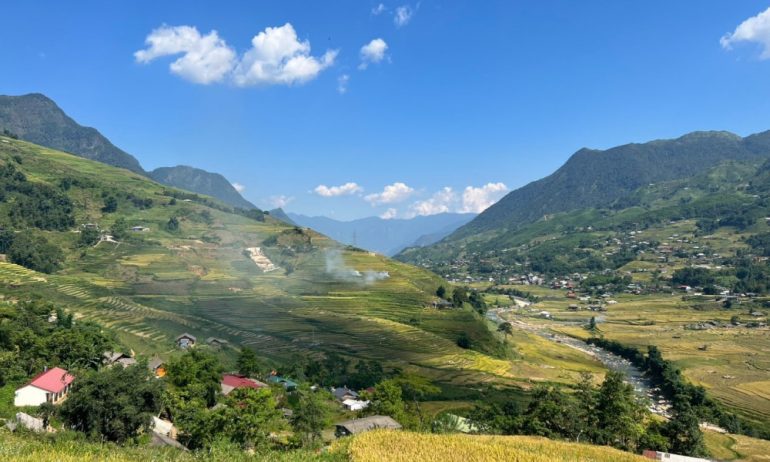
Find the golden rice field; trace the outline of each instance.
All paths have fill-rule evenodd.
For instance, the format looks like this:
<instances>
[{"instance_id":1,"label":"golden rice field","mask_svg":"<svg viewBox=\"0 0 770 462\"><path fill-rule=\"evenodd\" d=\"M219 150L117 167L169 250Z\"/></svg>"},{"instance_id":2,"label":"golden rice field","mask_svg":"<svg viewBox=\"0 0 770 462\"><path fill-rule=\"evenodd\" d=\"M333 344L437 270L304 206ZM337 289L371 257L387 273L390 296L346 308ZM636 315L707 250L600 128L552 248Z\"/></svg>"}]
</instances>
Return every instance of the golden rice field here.
<instances>
[{"instance_id":1,"label":"golden rice field","mask_svg":"<svg viewBox=\"0 0 770 462\"><path fill-rule=\"evenodd\" d=\"M366 433L356 437L350 444L348 451L351 460L355 462L410 462L414 461L435 462L574 462L581 461L604 462L642 462L649 459L608 447L554 441L537 437L511 436L441 435L386 431L382 430Z\"/></svg>"}]
</instances>

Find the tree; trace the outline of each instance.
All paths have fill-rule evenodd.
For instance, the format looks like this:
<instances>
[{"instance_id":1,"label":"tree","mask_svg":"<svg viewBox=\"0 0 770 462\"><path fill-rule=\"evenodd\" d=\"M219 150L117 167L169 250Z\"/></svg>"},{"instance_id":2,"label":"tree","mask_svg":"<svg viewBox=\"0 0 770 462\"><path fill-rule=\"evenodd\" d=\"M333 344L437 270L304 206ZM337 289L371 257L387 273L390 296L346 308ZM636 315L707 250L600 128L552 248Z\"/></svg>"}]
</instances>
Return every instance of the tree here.
<instances>
[{"instance_id":1,"label":"tree","mask_svg":"<svg viewBox=\"0 0 770 462\"><path fill-rule=\"evenodd\" d=\"M436 295L440 298L443 299L446 297L446 292L447 294L446 288L442 285L440 285L436 291Z\"/></svg>"},{"instance_id":2,"label":"tree","mask_svg":"<svg viewBox=\"0 0 770 462\"><path fill-rule=\"evenodd\" d=\"M9 250L14 240L15 234L12 230L8 229L0 229L0 253L7 253Z\"/></svg>"},{"instance_id":3,"label":"tree","mask_svg":"<svg viewBox=\"0 0 770 462\"><path fill-rule=\"evenodd\" d=\"M243 388L237 389L230 393L227 397L217 419L221 423L222 433L243 448L262 448L268 445L270 434L285 429L286 423L269 388L264 387L259 389Z\"/></svg>"},{"instance_id":4,"label":"tree","mask_svg":"<svg viewBox=\"0 0 770 462\"><path fill-rule=\"evenodd\" d=\"M522 432L526 434L554 438L560 437L570 439L575 438L578 433L576 426L575 410L568 397L559 389L547 386L539 386L534 389L531 401L524 415L522 423Z\"/></svg>"},{"instance_id":5,"label":"tree","mask_svg":"<svg viewBox=\"0 0 770 462\"><path fill-rule=\"evenodd\" d=\"M110 195L104 198L104 205L101 210L104 213L114 213L118 207L118 201L114 196Z\"/></svg>"},{"instance_id":6,"label":"tree","mask_svg":"<svg viewBox=\"0 0 770 462\"><path fill-rule=\"evenodd\" d=\"M237 361L238 372L245 376L252 376L261 372L262 372L262 367L259 359L254 351L247 347L243 347L240 352Z\"/></svg>"},{"instance_id":7,"label":"tree","mask_svg":"<svg viewBox=\"0 0 770 462\"><path fill-rule=\"evenodd\" d=\"M630 451L636 451L640 437L644 434L643 423L646 411L636 398L633 387L625 382L625 377L621 372L609 371L598 392L596 403L596 416L598 420L598 428L597 442Z\"/></svg>"},{"instance_id":8,"label":"tree","mask_svg":"<svg viewBox=\"0 0 770 462\"><path fill-rule=\"evenodd\" d=\"M670 450L674 453L691 456L704 456L706 452L703 438L703 434L700 429L700 422L695 412L688 402L681 400L676 400L674 408L674 414L664 427L663 432L668 438L670 443Z\"/></svg>"},{"instance_id":9,"label":"tree","mask_svg":"<svg viewBox=\"0 0 770 462\"><path fill-rule=\"evenodd\" d=\"M464 303L468 301L467 289L463 287L458 287L454 289L452 296L452 301L455 307L462 308Z\"/></svg>"},{"instance_id":10,"label":"tree","mask_svg":"<svg viewBox=\"0 0 770 462\"><path fill-rule=\"evenodd\" d=\"M162 389L162 382L155 380L144 365L135 365L124 368L120 367L109 368L99 372L94 371L79 377L73 384L73 388L68 397L61 406L61 416L72 428L98 439L117 442L123 442L134 438L143 430L149 429L151 418L160 408Z\"/></svg>"},{"instance_id":11,"label":"tree","mask_svg":"<svg viewBox=\"0 0 770 462\"><path fill-rule=\"evenodd\" d=\"M365 392L361 395L370 402L369 406L362 412L366 415L381 415L390 416L406 428L414 428L417 424L415 420L407 411L403 398L401 386L392 379L379 382L372 393Z\"/></svg>"},{"instance_id":12,"label":"tree","mask_svg":"<svg viewBox=\"0 0 770 462\"><path fill-rule=\"evenodd\" d=\"M466 349L470 349L472 345L470 337L465 332L461 332L456 341L456 344L461 348Z\"/></svg>"},{"instance_id":13,"label":"tree","mask_svg":"<svg viewBox=\"0 0 770 462\"><path fill-rule=\"evenodd\" d=\"M594 441L598 430L598 421L596 413L597 401L597 392L593 382L593 377L590 373L582 372L581 378L576 387L575 395L576 403L576 418L579 423L576 439L578 442L583 441Z\"/></svg>"},{"instance_id":14,"label":"tree","mask_svg":"<svg viewBox=\"0 0 770 462\"><path fill-rule=\"evenodd\" d=\"M83 247L87 247L92 246L98 242L100 238L100 234L98 230L92 227L88 227L82 229L79 236L78 242L78 246Z\"/></svg>"},{"instance_id":15,"label":"tree","mask_svg":"<svg viewBox=\"0 0 770 462\"><path fill-rule=\"evenodd\" d=\"M47 338L45 343L48 356L53 361L64 365L69 368L85 368L98 369L102 363L104 351L110 350L114 344L111 338L104 334L100 326L91 322L80 322L72 326L70 315L62 313L61 323L63 328L57 329ZM69 328L65 327L69 324Z\"/></svg>"},{"instance_id":16,"label":"tree","mask_svg":"<svg viewBox=\"0 0 770 462\"><path fill-rule=\"evenodd\" d=\"M168 221L166 225L166 229L171 232L175 232L179 230L180 224L178 219L176 216L172 216Z\"/></svg>"},{"instance_id":17,"label":"tree","mask_svg":"<svg viewBox=\"0 0 770 462\"><path fill-rule=\"evenodd\" d=\"M330 410L325 399L322 391L314 392L307 387L303 387L298 390L296 404L293 408L293 414L291 420L291 425L302 446L314 447L321 438L321 431L329 424L330 418Z\"/></svg>"},{"instance_id":18,"label":"tree","mask_svg":"<svg viewBox=\"0 0 770 462\"><path fill-rule=\"evenodd\" d=\"M112 226L110 231L114 239L118 239L119 240L123 239L128 236L129 231L129 227L127 221L122 217L118 217L115 221Z\"/></svg>"},{"instance_id":19,"label":"tree","mask_svg":"<svg viewBox=\"0 0 770 462\"><path fill-rule=\"evenodd\" d=\"M596 319L593 315L590 319L589 323L588 328L590 331L595 331L597 327Z\"/></svg>"},{"instance_id":20,"label":"tree","mask_svg":"<svg viewBox=\"0 0 770 462\"><path fill-rule=\"evenodd\" d=\"M223 368L219 359L209 352L199 349L192 349L169 363L167 369L167 376L171 384L178 389L183 401L197 401L208 407L215 405L220 388L220 382Z\"/></svg>"},{"instance_id":21,"label":"tree","mask_svg":"<svg viewBox=\"0 0 770 462\"><path fill-rule=\"evenodd\" d=\"M500 324L499 323L497 330L505 335L506 340L508 336L508 335L512 335L513 331L512 323L508 322L504 322Z\"/></svg>"},{"instance_id":22,"label":"tree","mask_svg":"<svg viewBox=\"0 0 770 462\"><path fill-rule=\"evenodd\" d=\"M39 272L50 273L57 271L60 267L63 255L60 249L56 246L48 242L43 236L27 233L22 233L15 236L14 240L8 251L8 256L11 262Z\"/></svg>"}]
</instances>

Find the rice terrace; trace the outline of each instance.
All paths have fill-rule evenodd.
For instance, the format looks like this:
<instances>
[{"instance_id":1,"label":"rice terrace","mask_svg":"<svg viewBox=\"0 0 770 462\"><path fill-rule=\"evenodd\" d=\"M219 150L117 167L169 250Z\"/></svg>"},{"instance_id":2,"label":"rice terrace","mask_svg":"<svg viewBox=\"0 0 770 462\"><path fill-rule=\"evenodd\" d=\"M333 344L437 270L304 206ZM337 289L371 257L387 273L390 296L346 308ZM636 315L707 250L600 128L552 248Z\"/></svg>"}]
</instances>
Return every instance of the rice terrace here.
<instances>
[{"instance_id":1,"label":"rice terrace","mask_svg":"<svg viewBox=\"0 0 770 462\"><path fill-rule=\"evenodd\" d=\"M770 125L770 58L770 4L765 0L740 2L520 2L418 1L261 2L99 4L37 0L4 4L3 70L0 74L0 461L521 461L770 461Z\"/></svg>"}]
</instances>

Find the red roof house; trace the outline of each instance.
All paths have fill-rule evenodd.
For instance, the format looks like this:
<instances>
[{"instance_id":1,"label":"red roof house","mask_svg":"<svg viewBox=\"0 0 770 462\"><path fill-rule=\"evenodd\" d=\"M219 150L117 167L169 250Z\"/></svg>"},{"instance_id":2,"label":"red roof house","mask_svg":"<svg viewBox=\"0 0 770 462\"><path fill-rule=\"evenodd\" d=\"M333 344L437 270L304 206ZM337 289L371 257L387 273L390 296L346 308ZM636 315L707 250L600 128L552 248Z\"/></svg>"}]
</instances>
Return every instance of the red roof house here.
<instances>
[{"instance_id":1,"label":"red roof house","mask_svg":"<svg viewBox=\"0 0 770 462\"><path fill-rule=\"evenodd\" d=\"M222 394L227 395L232 391L239 388L247 388L258 389L267 386L265 383L241 375L229 374L224 374L221 381Z\"/></svg>"},{"instance_id":2,"label":"red roof house","mask_svg":"<svg viewBox=\"0 0 770 462\"><path fill-rule=\"evenodd\" d=\"M64 399L70 390L71 384L76 378L63 368L55 367L44 372L33 378L29 384L16 390L14 401L15 406L38 406L46 401L55 404Z\"/></svg>"}]
</instances>

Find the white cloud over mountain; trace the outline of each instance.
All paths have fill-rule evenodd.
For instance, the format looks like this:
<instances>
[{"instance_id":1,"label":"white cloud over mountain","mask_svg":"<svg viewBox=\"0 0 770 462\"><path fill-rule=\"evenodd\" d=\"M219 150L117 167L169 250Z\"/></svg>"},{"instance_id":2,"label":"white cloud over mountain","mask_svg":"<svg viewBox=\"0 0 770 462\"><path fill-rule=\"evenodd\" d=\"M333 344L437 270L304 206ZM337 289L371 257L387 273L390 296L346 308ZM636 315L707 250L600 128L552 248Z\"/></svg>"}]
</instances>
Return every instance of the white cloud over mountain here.
<instances>
[{"instance_id":1,"label":"white cloud over mountain","mask_svg":"<svg viewBox=\"0 0 770 462\"><path fill-rule=\"evenodd\" d=\"M462 213L479 213L498 201L508 190L505 184L499 182L497 183L489 183L480 187L467 186L463 192L462 197L462 207L458 210Z\"/></svg>"},{"instance_id":2,"label":"white cloud over mountain","mask_svg":"<svg viewBox=\"0 0 770 462\"><path fill-rule=\"evenodd\" d=\"M239 183L235 182L233 183L232 184L233 188L239 193L242 193L246 188L245 186Z\"/></svg>"},{"instance_id":3,"label":"white cloud over mountain","mask_svg":"<svg viewBox=\"0 0 770 462\"><path fill-rule=\"evenodd\" d=\"M385 186L382 192L367 195L364 199L372 205L392 204L402 202L412 195L414 193L414 189L401 182L396 182L392 184Z\"/></svg>"},{"instance_id":4,"label":"white cloud over mountain","mask_svg":"<svg viewBox=\"0 0 770 462\"><path fill-rule=\"evenodd\" d=\"M407 213L407 217L422 216L453 212L458 213L479 213L498 201L509 190L504 183L489 183L479 187L467 186L460 195L450 187L445 187L435 193L428 199L412 203Z\"/></svg>"},{"instance_id":5,"label":"white cloud over mountain","mask_svg":"<svg viewBox=\"0 0 770 462\"><path fill-rule=\"evenodd\" d=\"M335 197L353 194L363 192L363 188L354 182L349 182L342 185L334 186L318 185L314 190L315 193L323 197Z\"/></svg>"},{"instance_id":6,"label":"white cloud over mountain","mask_svg":"<svg viewBox=\"0 0 770 462\"><path fill-rule=\"evenodd\" d=\"M328 50L321 56L312 56L309 40L300 41L294 28L289 22L279 27L269 27L252 38L252 47L239 58L235 50L214 31L202 36L193 26L163 26L152 31L145 40L148 47L133 54L138 63L148 63L160 57L183 55L170 64L171 72L194 83L205 84L228 81L240 86L267 85L283 84L288 85L305 83L315 78L325 69L334 64L338 50Z\"/></svg>"}]
</instances>

